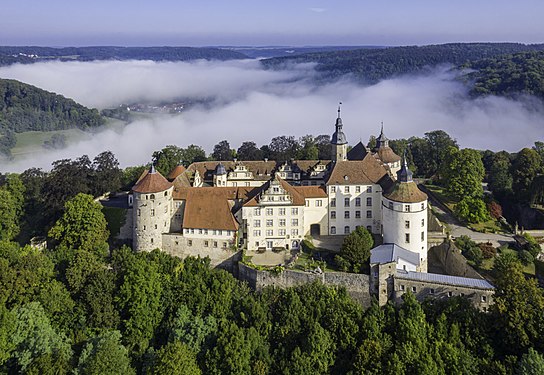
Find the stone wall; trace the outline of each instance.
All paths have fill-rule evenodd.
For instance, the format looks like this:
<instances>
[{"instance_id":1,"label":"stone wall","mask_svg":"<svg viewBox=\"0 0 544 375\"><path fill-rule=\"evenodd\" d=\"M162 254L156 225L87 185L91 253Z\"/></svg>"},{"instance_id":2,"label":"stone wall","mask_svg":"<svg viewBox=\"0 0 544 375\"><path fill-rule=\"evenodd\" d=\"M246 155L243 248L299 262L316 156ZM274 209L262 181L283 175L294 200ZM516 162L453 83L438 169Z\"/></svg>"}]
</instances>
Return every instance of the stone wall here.
<instances>
[{"instance_id":1,"label":"stone wall","mask_svg":"<svg viewBox=\"0 0 544 375\"><path fill-rule=\"evenodd\" d=\"M238 263L238 278L243 281L246 281L252 289L259 291L268 286L273 286L281 288L286 288L311 283L316 281L328 286L345 287L348 293L353 298L365 307L370 306L371 301L369 279L369 275L334 272L315 273L291 270L285 270L278 274L274 274L268 271L262 271L254 269L242 263Z\"/></svg>"},{"instance_id":2,"label":"stone wall","mask_svg":"<svg viewBox=\"0 0 544 375\"><path fill-rule=\"evenodd\" d=\"M134 209L130 208L126 210L126 212L125 221L123 225L120 229L119 233L116 237L117 239L122 240L132 240L133 234L133 210Z\"/></svg>"},{"instance_id":3,"label":"stone wall","mask_svg":"<svg viewBox=\"0 0 544 375\"><path fill-rule=\"evenodd\" d=\"M461 286L443 284L405 279L397 275L394 279L394 301L397 303L402 303L402 297L405 293L410 292L415 295L417 301L422 301L428 298L439 299L450 298L456 296L462 296L470 300L474 306L482 310L486 311L493 302L494 289L479 289Z\"/></svg>"},{"instance_id":4,"label":"stone wall","mask_svg":"<svg viewBox=\"0 0 544 375\"><path fill-rule=\"evenodd\" d=\"M188 246L188 239L180 233L170 233L162 235L162 250L170 255L179 257L183 259L190 256L203 258L207 256L210 258L210 263L212 267L217 267L234 271L236 270L236 264L241 258L241 251L234 250L229 248L223 248L219 247L215 248L210 246L206 247L204 245L205 239L190 239L192 242L191 246Z\"/></svg>"},{"instance_id":5,"label":"stone wall","mask_svg":"<svg viewBox=\"0 0 544 375\"><path fill-rule=\"evenodd\" d=\"M452 241L445 241L438 246L432 247L429 251L429 262L437 262L442 268L447 275L465 277L479 279L483 279L483 277L468 264L465 257L462 255L460 250L456 247Z\"/></svg>"}]
</instances>

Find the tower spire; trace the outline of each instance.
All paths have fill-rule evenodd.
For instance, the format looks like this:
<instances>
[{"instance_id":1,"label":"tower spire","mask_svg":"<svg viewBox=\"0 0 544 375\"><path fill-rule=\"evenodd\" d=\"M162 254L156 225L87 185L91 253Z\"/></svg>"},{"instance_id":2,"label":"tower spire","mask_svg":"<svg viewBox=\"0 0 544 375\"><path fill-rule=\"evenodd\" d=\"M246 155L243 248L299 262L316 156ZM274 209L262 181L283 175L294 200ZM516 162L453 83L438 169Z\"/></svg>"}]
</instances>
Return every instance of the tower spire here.
<instances>
[{"instance_id":1,"label":"tower spire","mask_svg":"<svg viewBox=\"0 0 544 375\"><path fill-rule=\"evenodd\" d=\"M341 107L342 103L340 100L338 107L338 112L337 110L338 114L338 118L342 117L341 116Z\"/></svg>"}]
</instances>

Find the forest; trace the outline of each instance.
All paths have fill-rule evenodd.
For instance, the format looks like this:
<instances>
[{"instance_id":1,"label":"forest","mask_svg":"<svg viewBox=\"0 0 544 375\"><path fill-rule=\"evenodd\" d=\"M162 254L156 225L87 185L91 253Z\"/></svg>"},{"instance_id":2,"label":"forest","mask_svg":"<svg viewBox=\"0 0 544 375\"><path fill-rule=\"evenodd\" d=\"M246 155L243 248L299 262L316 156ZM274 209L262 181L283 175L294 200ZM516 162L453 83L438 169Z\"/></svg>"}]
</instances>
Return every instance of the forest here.
<instances>
[{"instance_id":1,"label":"forest","mask_svg":"<svg viewBox=\"0 0 544 375\"><path fill-rule=\"evenodd\" d=\"M539 51L544 50L544 44L527 45L516 43L452 43L439 45L415 46L394 47L374 49L360 49L348 51L338 51L306 54L268 59L261 61L266 68L279 69L285 68L288 64L301 63L317 63L315 69L318 73L318 79L326 81L333 80L348 74L365 84L374 84L382 80L405 74L423 72L442 64L458 66L473 61L526 51Z\"/></svg>"},{"instance_id":2,"label":"forest","mask_svg":"<svg viewBox=\"0 0 544 375\"><path fill-rule=\"evenodd\" d=\"M100 205L92 197L133 184L140 171L137 166L122 171L112 152L104 152L91 160L87 156L56 161L50 173L32 168L20 174L0 175L0 371L5 373L152 374L174 373L201 374L536 374L544 372L544 294L534 278L526 278L518 258L499 255L493 270L496 288L495 303L487 312L477 310L467 300L457 298L419 303L408 292L403 304L380 307L374 302L368 309L353 301L344 289L312 284L283 290L270 288L256 294L227 271L210 268L208 259L178 259L156 250L150 253L135 253L128 247L117 244L110 236L111 229ZM167 161L179 164L179 155L197 160L207 156L197 145L184 148L170 146L153 154L156 164L169 169ZM220 141L214 149L215 157L232 157L241 153L259 150L253 142L246 142L236 151L225 141ZM421 139L431 147L455 143L446 133L437 130ZM290 143L280 136L265 147L275 152L287 152L300 141ZM48 248L33 248L27 245L33 235L46 235ZM518 170L526 162L527 152L523 150L513 159ZM481 163L495 156L477 152ZM458 154L443 154L446 165ZM306 142L317 139L308 135Z\"/></svg>"},{"instance_id":3,"label":"forest","mask_svg":"<svg viewBox=\"0 0 544 375\"><path fill-rule=\"evenodd\" d=\"M215 48L179 47L126 47L104 46L82 47L65 47L61 48L26 46L0 46L0 66L16 63L26 64L30 63L57 60L64 61L121 60L140 60L163 61L183 61L200 59L213 60L222 60L241 59L248 58L244 54L234 51L226 49Z\"/></svg>"},{"instance_id":4,"label":"forest","mask_svg":"<svg viewBox=\"0 0 544 375\"><path fill-rule=\"evenodd\" d=\"M106 122L96 109L89 109L61 95L55 94L15 80L0 79L0 153L9 154L9 149L15 145L14 133L29 131L42 131L61 130L73 128L78 128L84 130L102 125Z\"/></svg>"}]
</instances>

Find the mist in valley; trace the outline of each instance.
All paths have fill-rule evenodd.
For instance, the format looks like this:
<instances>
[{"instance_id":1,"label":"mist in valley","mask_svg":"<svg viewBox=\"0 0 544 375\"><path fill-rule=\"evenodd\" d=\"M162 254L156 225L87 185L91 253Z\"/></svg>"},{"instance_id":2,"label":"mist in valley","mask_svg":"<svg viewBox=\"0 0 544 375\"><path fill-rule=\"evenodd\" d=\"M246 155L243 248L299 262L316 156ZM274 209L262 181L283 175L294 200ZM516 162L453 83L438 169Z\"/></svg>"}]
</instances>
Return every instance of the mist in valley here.
<instances>
[{"instance_id":1,"label":"mist in valley","mask_svg":"<svg viewBox=\"0 0 544 375\"><path fill-rule=\"evenodd\" d=\"M247 61L158 63L146 61L56 62L0 67L0 77L19 80L71 98L86 106L102 109L137 102L165 102L188 98L197 99L212 98L211 105L190 107L177 115L158 114L137 120L121 128L105 128L82 140L69 144L62 150L39 150L35 153L21 156L10 162L2 161L1 171L21 171L31 167L50 168L52 161L88 154L91 158L105 150L111 150L118 158L122 167L148 163L153 152L171 143L182 147L196 143L210 153L215 144L224 139L228 140L232 148L238 148L243 141L254 141L259 145L268 144L273 137L280 135L333 134L337 102L343 101L342 116L345 132L351 146L362 140L365 144L371 135L377 135L383 120L387 137L392 139L423 136L425 132L440 129L450 134L463 147L482 149L516 151L544 138L544 111L541 103L534 105L536 99L528 98L517 100L495 97L473 99L468 96L466 87L446 68L437 69L430 75L407 76L386 80L371 86L363 86L348 77L334 83L316 84L312 65L302 65L279 71L263 70L258 61Z\"/></svg>"}]
</instances>

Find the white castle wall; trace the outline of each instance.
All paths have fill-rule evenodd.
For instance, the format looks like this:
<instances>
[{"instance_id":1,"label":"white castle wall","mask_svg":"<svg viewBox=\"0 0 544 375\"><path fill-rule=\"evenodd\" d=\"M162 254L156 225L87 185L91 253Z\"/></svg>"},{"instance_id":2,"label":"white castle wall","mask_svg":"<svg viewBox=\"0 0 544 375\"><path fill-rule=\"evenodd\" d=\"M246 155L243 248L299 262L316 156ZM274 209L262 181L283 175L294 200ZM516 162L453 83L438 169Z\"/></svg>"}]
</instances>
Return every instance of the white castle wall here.
<instances>
[{"instance_id":1,"label":"white castle wall","mask_svg":"<svg viewBox=\"0 0 544 375\"><path fill-rule=\"evenodd\" d=\"M151 251L162 246L162 233L166 233L170 231L170 227L173 201L172 196L173 186L165 191L154 193L140 193L134 192L133 215L133 246L135 251Z\"/></svg>"}]
</instances>

